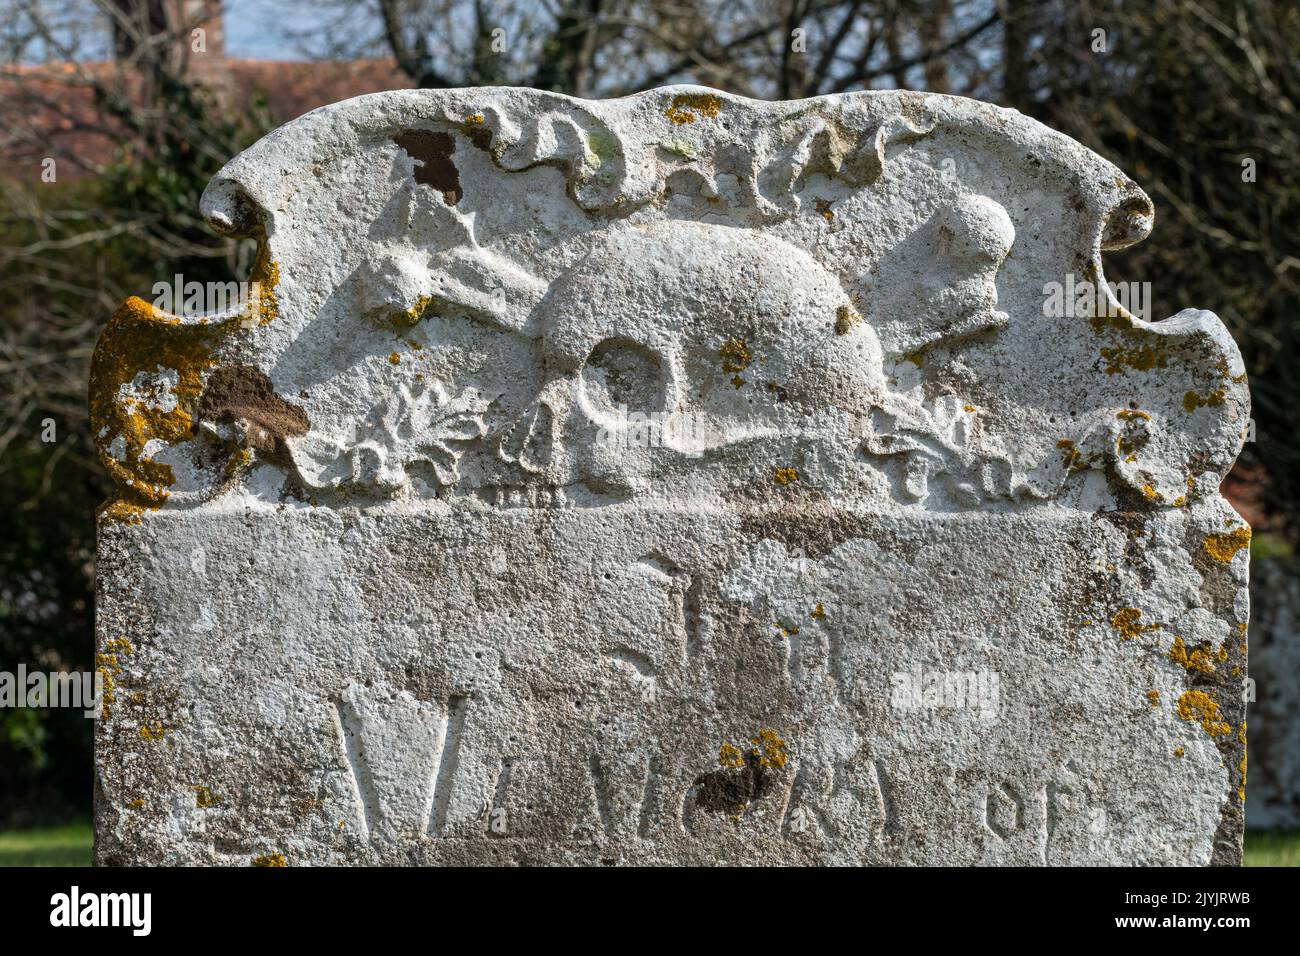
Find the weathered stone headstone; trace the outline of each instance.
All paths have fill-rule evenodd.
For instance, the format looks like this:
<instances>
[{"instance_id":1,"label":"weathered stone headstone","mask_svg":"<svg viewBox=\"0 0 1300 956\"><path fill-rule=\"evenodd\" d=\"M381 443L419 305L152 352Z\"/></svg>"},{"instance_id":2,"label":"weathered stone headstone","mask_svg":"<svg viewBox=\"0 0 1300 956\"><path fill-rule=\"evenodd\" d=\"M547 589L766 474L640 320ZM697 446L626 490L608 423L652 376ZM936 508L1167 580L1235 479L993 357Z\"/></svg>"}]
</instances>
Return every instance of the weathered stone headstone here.
<instances>
[{"instance_id":1,"label":"weathered stone headstone","mask_svg":"<svg viewBox=\"0 0 1300 956\"><path fill-rule=\"evenodd\" d=\"M1105 283L1101 254L1143 239L1153 224L1148 196L1100 157L1022 115L966 99L897 92L767 104L682 86L606 103L520 90L401 91L349 100L293 121L229 163L208 188L201 208L214 229L258 238L257 289L242 307L195 317L128 300L99 342L91 394L99 446L120 490L101 515L99 645L112 688L98 732L97 858L102 863L1237 863L1243 818L1247 528L1217 492L1249 417L1240 355L1216 316L1192 309L1155 323L1119 306L1127 288Z\"/></svg>"},{"instance_id":2,"label":"weathered stone headstone","mask_svg":"<svg viewBox=\"0 0 1300 956\"><path fill-rule=\"evenodd\" d=\"M1252 654L1249 702L1250 730L1255 769L1251 776L1251 795L1247 809L1247 824L1253 829L1300 830L1300 557L1281 555L1254 560L1252 579Z\"/></svg>"}]
</instances>

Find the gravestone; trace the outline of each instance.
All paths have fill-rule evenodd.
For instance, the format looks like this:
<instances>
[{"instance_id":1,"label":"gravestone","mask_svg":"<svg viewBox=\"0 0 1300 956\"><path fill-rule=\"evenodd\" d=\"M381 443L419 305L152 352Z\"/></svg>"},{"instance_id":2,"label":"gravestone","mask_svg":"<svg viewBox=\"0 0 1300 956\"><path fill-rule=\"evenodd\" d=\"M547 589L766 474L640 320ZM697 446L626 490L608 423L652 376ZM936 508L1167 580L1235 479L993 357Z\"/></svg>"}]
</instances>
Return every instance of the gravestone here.
<instances>
[{"instance_id":1,"label":"gravestone","mask_svg":"<svg viewBox=\"0 0 1300 956\"><path fill-rule=\"evenodd\" d=\"M1255 769L1246 822L1253 829L1300 830L1300 559L1289 554L1254 558L1252 580L1252 660L1249 705Z\"/></svg>"},{"instance_id":2,"label":"gravestone","mask_svg":"<svg viewBox=\"0 0 1300 956\"><path fill-rule=\"evenodd\" d=\"M253 288L238 306L196 315L131 298L112 319L96 350L90 395L98 447L119 488L100 515L98 641L108 692L97 731L96 855L100 864L775 864L1219 864L1239 862L1244 801L1248 529L1217 491L1239 450L1250 409L1240 354L1217 317L1195 309L1151 322L1103 272L1102 255L1146 237L1154 212L1142 189L1093 152L1015 112L956 97L887 91L767 104L690 86L600 102L520 89L401 91L347 100L290 122L230 162L207 187L201 210L213 229L258 241Z\"/></svg>"}]
</instances>

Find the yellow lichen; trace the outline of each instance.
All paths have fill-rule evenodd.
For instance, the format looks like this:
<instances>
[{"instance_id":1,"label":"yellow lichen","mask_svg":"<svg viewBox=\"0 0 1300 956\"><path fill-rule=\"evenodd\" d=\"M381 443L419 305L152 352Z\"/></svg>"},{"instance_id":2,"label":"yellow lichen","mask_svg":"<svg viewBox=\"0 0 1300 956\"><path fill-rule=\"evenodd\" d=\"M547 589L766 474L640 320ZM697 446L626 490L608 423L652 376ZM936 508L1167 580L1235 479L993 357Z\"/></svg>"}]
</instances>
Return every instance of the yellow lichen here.
<instances>
[{"instance_id":1,"label":"yellow lichen","mask_svg":"<svg viewBox=\"0 0 1300 956\"><path fill-rule=\"evenodd\" d=\"M1178 705L1178 715L1183 720L1192 723L1199 723L1203 730L1211 737L1221 736L1231 732L1231 726L1222 720L1219 706L1211 694L1198 690L1188 690L1181 695Z\"/></svg>"},{"instance_id":2,"label":"yellow lichen","mask_svg":"<svg viewBox=\"0 0 1300 956\"><path fill-rule=\"evenodd\" d=\"M164 739L166 731L161 722L157 720L145 720L140 727L140 735L143 740L148 741L160 741Z\"/></svg>"},{"instance_id":3,"label":"yellow lichen","mask_svg":"<svg viewBox=\"0 0 1300 956\"><path fill-rule=\"evenodd\" d=\"M759 734L751 739L751 743L755 745L750 751L750 755L755 758L762 767L779 769L784 767L788 761L788 756L785 750L786 743L773 729L761 729Z\"/></svg>"},{"instance_id":4,"label":"yellow lichen","mask_svg":"<svg viewBox=\"0 0 1300 956\"><path fill-rule=\"evenodd\" d=\"M793 467L783 467L775 470L774 475L774 481L779 485L786 486L798 480L799 476L798 470Z\"/></svg>"},{"instance_id":5,"label":"yellow lichen","mask_svg":"<svg viewBox=\"0 0 1300 956\"><path fill-rule=\"evenodd\" d=\"M1168 655L1172 661L1182 666L1187 670L1194 670L1205 673L1213 673L1215 668L1208 654L1200 648L1194 648L1189 652L1181 636L1175 635L1173 645Z\"/></svg>"},{"instance_id":6,"label":"yellow lichen","mask_svg":"<svg viewBox=\"0 0 1300 956\"><path fill-rule=\"evenodd\" d=\"M251 862L251 866L256 867L288 867L284 853L274 853L257 856Z\"/></svg>"},{"instance_id":7,"label":"yellow lichen","mask_svg":"<svg viewBox=\"0 0 1300 956\"><path fill-rule=\"evenodd\" d=\"M401 357L399 353L395 352L390 354L389 359L390 364L394 365L398 365L401 361Z\"/></svg>"},{"instance_id":8,"label":"yellow lichen","mask_svg":"<svg viewBox=\"0 0 1300 956\"><path fill-rule=\"evenodd\" d=\"M1184 747L1180 746L1174 749L1174 755L1180 759L1184 757L1185 753Z\"/></svg>"},{"instance_id":9,"label":"yellow lichen","mask_svg":"<svg viewBox=\"0 0 1300 956\"><path fill-rule=\"evenodd\" d=\"M1206 536L1203 543L1204 550L1214 559L1223 563L1231 563L1238 551L1244 548L1248 548L1251 540L1251 529L1247 526L1242 526L1229 533L1213 533Z\"/></svg>"},{"instance_id":10,"label":"yellow lichen","mask_svg":"<svg viewBox=\"0 0 1300 956\"><path fill-rule=\"evenodd\" d=\"M1163 503L1165 499L1163 494L1157 490L1151 484L1144 484L1141 489L1144 497L1156 503Z\"/></svg>"},{"instance_id":11,"label":"yellow lichen","mask_svg":"<svg viewBox=\"0 0 1300 956\"><path fill-rule=\"evenodd\" d=\"M741 769L744 765L744 753L742 749L730 743L724 743L721 747L719 753L719 762L721 766L732 769Z\"/></svg>"},{"instance_id":12,"label":"yellow lichen","mask_svg":"<svg viewBox=\"0 0 1300 956\"><path fill-rule=\"evenodd\" d=\"M1104 370L1107 374L1116 374L1125 373L1130 369L1143 372L1166 367L1166 357L1150 346L1130 347L1103 347L1100 352L1101 358L1107 363Z\"/></svg>"},{"instance_id":13,"label":"yellow lichen","mask_svg":"<svg viewBox=\"0 0 1300 956\"><path fill-rule=\"evenodd\" d=\"M481 113L476 113L466 117L465 122L468 125L483 125L485 121L485 116Z\"/></svg>"},{"instance_id":14,"label":"yellow lichen","mask_svg":"<svg viewBox=\"0 0 1300 956\"><path fill-rule=\"evenodd\" d=\"M725 341L719 349L719 354L722 360L722 370L727 373L739 373L745 371L752 362L753 357L745 340L736 338Z\"/></svg>"},{"instance_id":15,"label":"yellow lichen","mask_svg":"<svg viewBox=\"0 0 1300 956\"><path fill-rule=\"evenodd\" d=\"M706 93L681 93L675 95L665 114L674 124L681 125L694 123L700 118L716 118L720 111L722 104L721 98L714 94Z\"/></svg>"},{"instance_id":16,"label":"yellow lichen","mask_svg":"<svg viewBox=\"0 0 1300 956\"><path fill-rule=\"evenodd\" d=\"M393 323L400 327L412 327L418 324L435 303L433 295L421 294L410 308L398 313Z\"/></svg>"},{"instance_id":17,"label":"yellow lichen","mask_svg":"<svg viewBox=\"0 0 1300 956\"><path fill-rule=\"evenodd\" d=\"M280 268L278 262L270 258L270 245L264 234L259 241L258 254L251 272L250 281L255 284L258 293L250 302L250 317L256 319L260 325L267 325L279 315L277 289L280 279Z\"/></svg>"},{"instance_id":18,"label":"yellow lichen","mask_svg":"<svg viewBox=\"0 0 1300 956\"><path fill-rule=\"evenodd\" d=\"M818 620L825 618L826 614L823 602L818 602L810 615L813 619Z\"/></svg>"},{"instance_id":19,"label":"yellow lichen","mask_svg":"<svg viewBox=\"0 0 1300 956\"><path fill-rule=\"evenodd\" d=\"M233 453L223 468L224 477L230 478L251 465L254 459L253 450L245 448L240 448Z\"/></svg>"},{"instance_id":20,"label":"yellow lichen","mask_svg":"<svg viewBox=\"0 0 1300 956\"><path fill-rule=\"evenodd\" d=\"M1159 629L1160 624L1138 624L1143 612L1136 608L1126 607L1121 609L1114 615L1111 624L1121 634L1121 639L1125 641L1138 637L1143 633Z\"/></svg>"},{"instance_id":21,"label":"yellow lichen","mask_svg":"<svg viewBox=\"0 0 1300 956\"><path fill-rule=\"evenodd\" d=\"M104 650L96 655L96 668L101 680L101 717L108 720L112 714L112 706L116 701L116 677L122 673L123 669L118 657L119 653L129 656L134 654L134 646L124 635L105 641Z\"/></svg>"},{"instance_id":22,"label":"yellow lichen","mask_svg":"<svg viewBox=\"0 0 1300 956\"><path fill-rule=\"evenodd\" d=\"M204 809L209 808L221 802L222 798L214 794L207 786L200 785L194 787L196 808Z\"/></svg>"},{"instance_id":23,"label":"yellow lichen","mask_svg":"<svg viewBox=\"0 0 1300 956\"><path fill-rule=\"evenodd\" d=\"M1183 399L1183 406L1187 412L1191 413L1202 407L1215 407L1223 405L1227 393L1221 388L1212 392L1207 396L1203 398L1195 391L1186 392Z\"/></svg>"},{"instance_id":24,"label":"yellow lichen","mask_svg":"<svg viewBox=\"0 0 1300 956\"><path fill-rule=\"evenodd\" d=\"M1147 696L1149 703L1152 708L1157 708L1159 705L1161 696L1159 690L1155 689L1147 690Z\"/></svg>"},{"instance_id":25,"label":"yellow lichen","mask_svg":"<svg viewBox=\"0 0 1300 956\"><path fill-rule=\"evenodd\" d=\"M146 450L152 442L175 444L192 437L204 373L216 364L212 345L217 326L200 323L183 323L181 318L161 310L133 295L120 306L103 331L93 353L89 387L90 423L100 458L119 487L120 497L99 512L103 519L137 522L145 508L157 508L169 495L168 488L176 481L171 466L155 460ZM165 389L136 382L141 374L174 376Z\"/></svg>"},{"instance_id":26,"label":"yellow lichen","mask_svg":"<svg viewBox=\"0 0 1300 956\"><path fill-rule=\"evenodd\" d=\"M1063 452L1063 467L1070 471L1078 471L1083 470L1088 466L1072 439L1061 439L1055 446Z\"/></svg>"}]
</instances>

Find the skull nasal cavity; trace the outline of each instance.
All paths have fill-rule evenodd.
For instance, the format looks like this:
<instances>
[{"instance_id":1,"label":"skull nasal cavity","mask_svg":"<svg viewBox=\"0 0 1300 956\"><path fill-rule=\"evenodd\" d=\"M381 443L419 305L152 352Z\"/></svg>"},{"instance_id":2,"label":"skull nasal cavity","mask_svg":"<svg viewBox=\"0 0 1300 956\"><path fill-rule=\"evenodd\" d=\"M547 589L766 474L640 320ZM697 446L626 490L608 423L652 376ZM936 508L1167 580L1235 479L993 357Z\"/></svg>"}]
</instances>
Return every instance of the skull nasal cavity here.
<instances>
[{"instance_id":1,"label":"skull nasal cavity","mask_svg":"<svg viewBox=\"0 0 1300 956\"><path fill-rule=\"evenodd\" d=\"M663 400L662 366L658 354L635 342L624 339L611 338L603 341L594 348L588 357L583 372L583 385L590 399L614 410L624 405L629 412L651 412L659 410Z\"/></svg>"}]
</instances>

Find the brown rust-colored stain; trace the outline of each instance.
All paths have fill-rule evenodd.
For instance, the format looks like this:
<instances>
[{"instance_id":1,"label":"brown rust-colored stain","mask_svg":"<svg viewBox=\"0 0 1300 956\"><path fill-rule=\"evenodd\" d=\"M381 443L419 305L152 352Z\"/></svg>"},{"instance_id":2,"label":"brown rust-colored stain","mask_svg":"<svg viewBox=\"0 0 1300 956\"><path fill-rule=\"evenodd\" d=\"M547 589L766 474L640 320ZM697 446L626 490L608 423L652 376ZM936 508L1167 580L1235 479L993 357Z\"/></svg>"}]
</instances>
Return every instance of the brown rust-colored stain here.
<instances>
[{"instance_id":1,"label":"brown rust-colored stain","mask_svg":"<svg viewBox=\"0 0 1300 956\"><path fill-rule=\"evenodd\" d=\"M394 135L391 140L399 146L416 162L414 177L417 184L428 185L441 192L448 205L456 205L463 195L458 170L452 159L455 143L453 136L449 133L424 130L404 130Z\"/></svg>"},{"instance_id":2,"label":"brown rust-colored stain","mask_svg":"<svg viewBox=\"0 0 1300 956\"><path fill-rule=\"evenodd\" d=\"M199 404L200 418L210 421L242 421L247 424L250 446L260 451L271 452L287 437L305 435L310 427L309 418L303 408L291 404L275 393L269 377L259 370L250 366L237 365L218 368L210 375Z\"/></svg>"}]
</instances>

